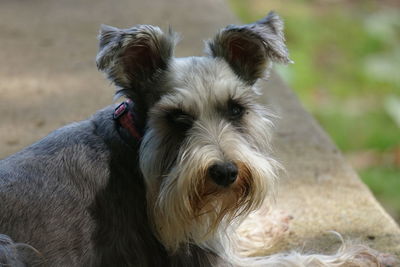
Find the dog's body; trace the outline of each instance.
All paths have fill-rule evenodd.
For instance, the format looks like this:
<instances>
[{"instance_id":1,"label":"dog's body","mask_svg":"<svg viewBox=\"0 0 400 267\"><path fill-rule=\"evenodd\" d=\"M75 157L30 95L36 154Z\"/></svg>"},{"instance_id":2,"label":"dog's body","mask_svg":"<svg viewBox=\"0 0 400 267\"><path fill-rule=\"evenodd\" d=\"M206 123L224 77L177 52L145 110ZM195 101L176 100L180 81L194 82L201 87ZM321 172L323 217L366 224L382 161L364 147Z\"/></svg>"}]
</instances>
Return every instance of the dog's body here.
<instances>
[{"instance_id":1,"label":"dog's body","mask_svg":"<svg viewBox=\"0 0 400 267\"><path fill-rule=\"evenodd\" d=\"M196 257L198 248L194 247L187 251L180 252L174 257L168 257L165 249L157 240L151 230L146 211L146 195L143 182L143 177L138 167L138 149L139 141L125 133L113 119L114 105L100 111L91 118L85 121L69 125L57 130L37 143L0 162L1 187L0 192L0 229L14 240L28 244L35 248L40 254L36 253L25 246L17 246L19 252L15 255L19 261L31 264L33 259L42 265L51 266L168 266L170 262L177 266L187 266L193 265L207 266L207 257Z\"/></svg>"},{"instance_id":2,"label":"dog's body","mask_svg":"<svg viewBox=\"0 0 400 267\"><path fill-rule=\"evenodd\" d=\"M0 234L0 263L16 266L180 266L264 265L322 264L355 262L366 250L345 251L338 256L301 256L297 254L252 258L241 257L236 228L251 213L257 210L272 193L278 164L269 156L271 113L255 102L259 93L254 85L268 70L272 62L290 63L284 42L282 21L272 12L264 19L254 24L242 26L229 26L218 33L207 45L208 56L177 59L172 56L177 37L171 32L165 34L157 27L141 25L125 30L104 26L100 35L100 48L96 63L119 88L118 94L133 100L134 104L125 106L134 119L125 124L115 117L115 106L106 107L87 120L61 128L37 143L0 162Z\"/></svg>"}]
</instances>

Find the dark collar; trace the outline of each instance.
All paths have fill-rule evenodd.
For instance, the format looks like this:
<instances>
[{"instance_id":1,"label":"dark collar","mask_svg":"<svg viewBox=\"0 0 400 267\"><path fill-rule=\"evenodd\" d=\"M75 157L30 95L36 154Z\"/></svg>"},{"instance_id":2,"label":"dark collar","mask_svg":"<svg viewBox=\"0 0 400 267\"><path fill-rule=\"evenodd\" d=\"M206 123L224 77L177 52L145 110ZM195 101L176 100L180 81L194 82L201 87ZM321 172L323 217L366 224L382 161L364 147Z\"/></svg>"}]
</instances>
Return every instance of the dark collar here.
<instances>
[{"instance_id":1,"label":"dark collar","mask_svg":"<svg viewBox=\"0 0 400 267\"><path fill-rule=\"evenodd\" d=\"M138 140L142 138L141 132L137 127L137 119L134 112L133 111L134 104L132 100L131 99L127 99L127 100L123 102L115 108L113 115L114 120L116 121L124 128L129 132L131 136Z\"/></svg>"}]
</instances>

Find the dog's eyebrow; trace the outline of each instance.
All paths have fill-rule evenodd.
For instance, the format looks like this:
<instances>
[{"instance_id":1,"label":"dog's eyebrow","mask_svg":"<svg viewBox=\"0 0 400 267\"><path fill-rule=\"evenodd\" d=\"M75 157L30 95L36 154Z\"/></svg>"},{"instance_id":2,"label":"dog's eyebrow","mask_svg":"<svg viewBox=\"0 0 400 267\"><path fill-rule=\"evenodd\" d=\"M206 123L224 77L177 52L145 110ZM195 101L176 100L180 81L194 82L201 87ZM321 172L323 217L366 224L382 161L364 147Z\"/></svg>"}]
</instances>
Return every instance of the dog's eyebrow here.
<instances>
[{"instance_id":1,"label":"dog's eyebrow","mask_svg":"<svg viewBox=\"0 0 400 267\"><path fill-rule=\"evenodd\" d=\"M171 114L171 113L175 113L177 115L187 115L192 116L190 112L188 112L183 109L178 107L179 108L170 108L165 110L165 112Z\"/></svg>"},{"instance_id":2,"label":"dog's eyebrow","mask_svg":"<svg viewBox=\"0 0 400 267\"><path fill-rule=\"evenodd\" d=\"M192 117L194 120L196 116L195 115L191 110L186 110L188 109L183 108L183 105L179 105L177 106L166 106L161 108L161 109L165 114L172 115L184 115Z\"/></svg>"},{"instance_id":3,"label":"dog's eyebrow","mask_svg":"<svg viewBox=\"0 0 400 267\"><path fill-rule=\"evenodd\" d=\"M241 106L244 108L248 108L250 107L252 102L254 102L254 101L250 96L244 95L239 96L235 95L230 95L228 98L221 102L220 102L219 106L222 106L224 109L229 106L233 104L236 104Z\"/></svg>"}]
</instances>

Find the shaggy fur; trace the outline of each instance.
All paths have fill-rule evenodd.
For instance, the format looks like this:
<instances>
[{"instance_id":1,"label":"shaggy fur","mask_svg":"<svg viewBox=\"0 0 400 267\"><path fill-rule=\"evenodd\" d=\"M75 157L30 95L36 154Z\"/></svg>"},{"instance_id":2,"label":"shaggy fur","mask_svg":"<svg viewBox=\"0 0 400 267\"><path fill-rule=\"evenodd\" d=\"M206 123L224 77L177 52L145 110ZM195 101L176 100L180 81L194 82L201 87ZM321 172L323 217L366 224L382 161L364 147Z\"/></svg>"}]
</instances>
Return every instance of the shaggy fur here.
<instances>
[{"instance_id":1,"label":"shaggy fur","mask_svg":"<svg viewBox=\"0 0 400 267\"><path fill-rule=\"evenodd\" d=\"M135 138L113 118L114 105L101 110L87 120L69 125L55 131L40 141L0 162L0 234L0 265L11 266L338 266L345 264L361 265L367 262L377 263L374 251L360 246L344 247L336 254L328 256L318 255L282 254L265 257L250 257L251 246L266 245L259 240L263 230L261 210L267 206L276 182L279 164L271 158L269 146L273 114L256 102L259 92L255 85L257 80L264 77L273 62L289 63L288 52L284 43L283 23L275 13L270 13L267 17L253 24L241 26L231 25L220 31L206 45L207 56L174 59L173 52L178 36L171 31L164 33L156 26L138 25L126 30L102 25L97 65L117 87L117 94L132 99L134 104L131 108L136 117L135 126L144 136L139 140Z\"/></svg>"}]
</instances>

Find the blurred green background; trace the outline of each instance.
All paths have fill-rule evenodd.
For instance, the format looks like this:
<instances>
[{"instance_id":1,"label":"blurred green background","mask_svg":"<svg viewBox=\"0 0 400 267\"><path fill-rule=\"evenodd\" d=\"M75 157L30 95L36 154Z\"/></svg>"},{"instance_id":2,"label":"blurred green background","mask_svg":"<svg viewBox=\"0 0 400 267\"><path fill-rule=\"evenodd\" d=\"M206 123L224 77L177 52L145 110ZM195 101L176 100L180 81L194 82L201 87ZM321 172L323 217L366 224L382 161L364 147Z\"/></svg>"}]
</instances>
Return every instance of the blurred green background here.
<instances>
[{"instance_id":1,"label":"blurred green background","mask_svg":"<svg viewBox=\"0 0 400 267\"><path fill-rule=\"evenodd\" d=\"M333 139L378 199L393 217L400 223L400 0L300 0L296 1L274 0L230 0L231 5L238 16L245 23L253 22L265 16L269 10L276 10L284 20L286 36L291 58L296 63L289 66L277 66L278 72L295 91L308 111L312 113Z\"/></svg>"}]
</instances>

